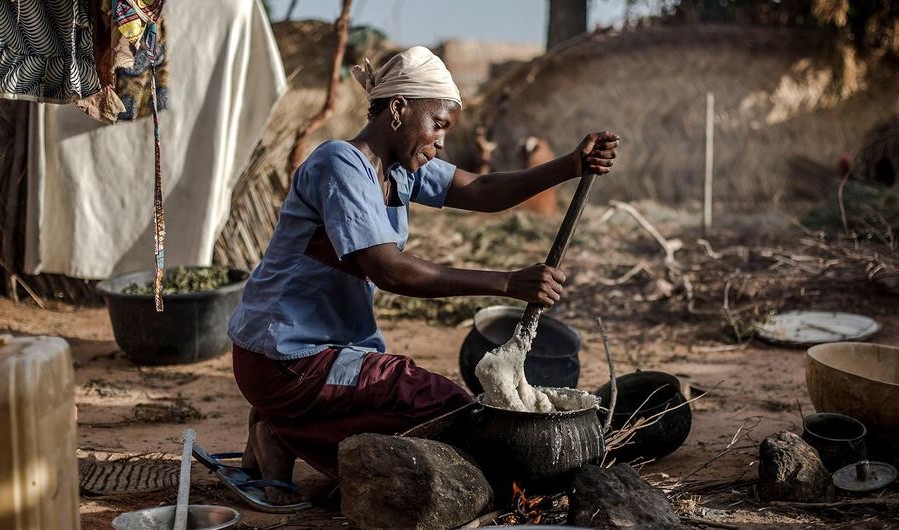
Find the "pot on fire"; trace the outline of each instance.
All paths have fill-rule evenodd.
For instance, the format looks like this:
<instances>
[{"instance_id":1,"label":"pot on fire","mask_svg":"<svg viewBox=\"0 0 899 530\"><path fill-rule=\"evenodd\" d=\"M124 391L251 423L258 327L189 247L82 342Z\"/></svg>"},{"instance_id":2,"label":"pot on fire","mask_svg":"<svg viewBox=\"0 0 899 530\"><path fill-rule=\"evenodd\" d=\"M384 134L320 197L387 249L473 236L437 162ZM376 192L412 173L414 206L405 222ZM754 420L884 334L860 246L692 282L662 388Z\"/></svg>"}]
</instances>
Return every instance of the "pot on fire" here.
<instances>
[{"instance_id":1,"label":"pot on fire","mask_svg":"<svg viewBox=\"0 0 899 530\"><path fill-rule=\"evenodd\" d=\"M515 411L486 405L481 405L472 412L471 449L486 475L493 480L515 480L524 483L545 483L568 480L583 465L600 463L605 453L601 427L595 405L576 410L544 413Z\"/></svg>"}]
</instances>

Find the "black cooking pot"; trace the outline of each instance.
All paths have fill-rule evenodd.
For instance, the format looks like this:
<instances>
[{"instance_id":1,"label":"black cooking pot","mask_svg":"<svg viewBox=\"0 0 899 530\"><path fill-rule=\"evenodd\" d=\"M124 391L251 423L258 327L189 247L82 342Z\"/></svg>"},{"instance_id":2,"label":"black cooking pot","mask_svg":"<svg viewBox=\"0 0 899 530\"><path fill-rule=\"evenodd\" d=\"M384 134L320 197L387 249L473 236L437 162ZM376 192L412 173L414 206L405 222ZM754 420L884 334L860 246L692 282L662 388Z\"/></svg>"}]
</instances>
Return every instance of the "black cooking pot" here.
<instances>
[{"instance_id":1,"label":"black cooking pot","mask_svg":"<svg viewBox=\"0 0 899 530\"><path fill-rule=\"evenodd\" d=\"M617 401L611 424L613 430L621 429L628 422L633 425L639 418L646 418L650 424L637 430L627 444L609 451L609 456L620 462L630 462L639 458L643 460L658 459L672 453L683 444L690 432L692 420L689 405L684 405L687 400L680 390L680 383L677 377L663 372L647 371L637 371L617 378ZM611 383L606 383L597 391L602 407L608 407L611 396ZM597 413L603 423L608 414L607 409L601 408ZM648 419L661 413L657 419Z\"/></svg>"},{"instance_id":2,"label":"black cooking pot","mask_svg":"<svg viewBox=\"0 0 899 530\"><path fill-rule=\"evenodd\" d=\"M565 483L582 465L600 463L604 455L604 446L601 427L594 406L578 410L547 413L522 412L481 405L472 412L472 432L470 442L471 451L490 480L514 480L521 484L549 483L554 481Z\"/></svg>"},{"instance_id":3,"label":"black cooking pot","mask_svg":"<svg viewBox=\"0 0 899 530\"><path fill-rule=\"evenodd\" d=\"M562 388L576 388L579 376L579 364L578 355L581 344L580 337L574 329L551 317L544 315L539 320L537 334L525 361L525 375L528 382L535 386ZM459 361L461 375L469 389L476 395L482 393L483 389L475 374L475 367L486 353L504 344L510 339L523 314L524 309L510 306L492 306L480 310L475 314L473 327L464 340L460 349Z\"/></svg>"},{"instance_id":4,"label":"black cooking pot","mask_svg":"<svg viewBox=\"0 0 899 530\"><path fill-rule=\"evenodd\" d=\"M150 270L124 274L99 282L96 288L106 301L116 343L130 361L140 365L184 364L197 362L221 355L232 347L227 332L228 320L240 301L249 273L239 269L228 269L229 284L207 291L164 295L164 312L156 312L153 294L126 294L127 288L132 285L144 285L152 282L155 272ZM177 274L178 268L165 271L167 277ZM206 267L186 267L190 269L202 270Z\"/></svg>"}]
</instances>

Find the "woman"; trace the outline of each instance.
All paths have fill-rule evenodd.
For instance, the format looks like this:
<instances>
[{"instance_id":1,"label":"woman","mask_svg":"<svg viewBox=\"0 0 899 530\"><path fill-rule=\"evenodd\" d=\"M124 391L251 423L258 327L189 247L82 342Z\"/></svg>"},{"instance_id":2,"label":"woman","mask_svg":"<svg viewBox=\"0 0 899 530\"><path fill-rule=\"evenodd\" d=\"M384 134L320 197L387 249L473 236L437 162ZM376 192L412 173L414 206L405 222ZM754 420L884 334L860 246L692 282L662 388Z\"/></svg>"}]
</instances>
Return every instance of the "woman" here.
<instances>
[{"instance_id":1,"label":"woman","mask_svg":"<svg viewBox=\"0 0 899 530\"><path fill-rule=\"evenodd\" d=\"M504 210L558 183L588 173L608 173L619 139L612 133L589 134L571 154L526 171L475 175L436 158L461 111L460 94L443 62L424 47L413 47L395 56L375 72L367 62L353 71L370 98L369 123L350 141L330 141L319 146L297 170L267 251L247 283L241 303L230 320L229 334L234 343L234 373L240 390L253 407L243 465L265 478L290 483L297 456L327 475L337 477L337 444L352 434L367 432L394 434L470 402L470 395L450 380L417 367L409 358L383 353L387 348L374 318L373 297L376 288L403 295L421 297L499 295L552 306L560 297L565 277L560 271L542 264L511 272L464 270L437 265L402 251L408 234L407 217L409 201L489 213ZM266 488L266 496L273 505L296 502L296 495L285 489Z\"/></svg>"}]
</instances>

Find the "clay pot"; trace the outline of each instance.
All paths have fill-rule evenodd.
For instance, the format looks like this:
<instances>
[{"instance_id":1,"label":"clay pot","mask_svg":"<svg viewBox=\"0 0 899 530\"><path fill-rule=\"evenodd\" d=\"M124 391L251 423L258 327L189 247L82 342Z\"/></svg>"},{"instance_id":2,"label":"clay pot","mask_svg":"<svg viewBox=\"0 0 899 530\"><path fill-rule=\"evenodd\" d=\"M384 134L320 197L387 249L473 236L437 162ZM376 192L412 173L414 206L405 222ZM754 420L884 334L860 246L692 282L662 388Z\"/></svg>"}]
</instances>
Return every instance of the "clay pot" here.
<instances>
[{"instance_id":1,"label":"clay pot","mask_svg":"<svg viewBox=\"0 0 899 530\"><path fill-rule=\"evenodd\" d=\"M578 410L546 413L522 412L498 408L487 405L481 405L472 412L471 450L489 479L516 480L520 484L530 482L566 482L583 465L600 463L604 455L603 438L595 406Z\"/></svg>"},{"instance_id":2,"label":"clay pot","mask_svg":"<svg viewBox=\"0 0 899 530\"><path fill-rule=\"evenodd\" d=\"M842 414L828 413L818 413L807 416L803 419L803 431L802 438L817 451L825 467L831 472L866 459L867 455L865 442L866 430L865 426L856 419Z\"/></svg>"},{"instance_id":3,"label":"clay pot","mask_svg":"<svg viewBox=\"0 0 899 530\"><path fill-rule=\"evenodd\" d=\"M621 462L630 462L639 458L644 460L661 458L673 452L681 446L689 435L692 423L692 417L689 405L684 405L687 400L680 390L680 383L677 377L663 372L645 371L637 371L617 378L617 401L611 425L613 430L621 429L629 420L632 425L640 418L648 418L662 414L648 425L637 430L629 442L625 445L610 451L610 456ZM609 382L598 389L601 407L606 407L610 404L611 386ZM604 424L608 411L602 408L598 412L600 419Z\"/></svg>"}]
</instances>

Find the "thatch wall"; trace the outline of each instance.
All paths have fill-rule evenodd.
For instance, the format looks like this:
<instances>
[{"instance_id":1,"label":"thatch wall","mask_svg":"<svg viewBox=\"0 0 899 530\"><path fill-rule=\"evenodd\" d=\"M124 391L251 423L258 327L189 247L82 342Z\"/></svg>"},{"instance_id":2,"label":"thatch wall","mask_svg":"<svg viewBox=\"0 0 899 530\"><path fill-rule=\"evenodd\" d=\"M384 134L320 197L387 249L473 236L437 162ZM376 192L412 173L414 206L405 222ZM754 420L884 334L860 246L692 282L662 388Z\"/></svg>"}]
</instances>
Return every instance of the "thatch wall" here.
<instances>
[{"instance_id":1,"label":"thatch wall","mask_svg":"<svg viewBox=\"0 0 899 530\"><path fill-rule=\"evenodd\" d=\"M260 260L277 222L278 211L287 192L293 168L288 164L294 145L295 134L323 107L336 37L331 24L313 21L276 23L273 28L289 80L288 89L273 111L270 123L253 153L233 193L231 215L215 245L214 261L251 270ZM310 134L306 143L306 155L319 144L327 139L352 137L365 123L368 103L364 90L348 75L344 75L338 90L334 114L321 128ZM354 61L362 54L376 59L390 50L389 44L374 38L349 50L346 62Z\"/></svg>"},{"instance_id":2,"label":"thatch wall","mask_svg":"<svg viewBox=\"0 0 899 530\"><path fill-rule=\"evenodd\" d=\"M726 203L753 205L778 195L811 194L832 182L821 182L820 171L812 175L795 174L795 160L813 161L815 167L832 168L836 180L839 156L860 150L866 132L891 116L899 115L899 78L895 65L884 63L858 86L859 71L854 71L827 34L760 28L696 26L648 28L619 34L593 34L565 50L536 59L486 92L481 103L466 109L468 127L461 127L449 154L464 166L473 163L466 130L481 123L492 124L491 139L500 145L494 156L496 170L515 169L519 163L515 152L523 138L535 134L546 138L558 154L570 151L587 131L609 129L619 133L623 140L614 172L598 187L597 196L625 199L649 198L670 203L701 198L704 161L706 92L715 93L714 137L715 199Z\"/></svg>"}]
</instances>

